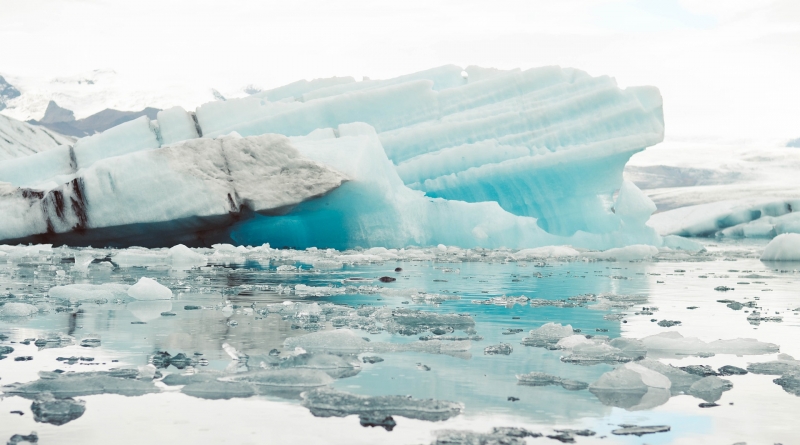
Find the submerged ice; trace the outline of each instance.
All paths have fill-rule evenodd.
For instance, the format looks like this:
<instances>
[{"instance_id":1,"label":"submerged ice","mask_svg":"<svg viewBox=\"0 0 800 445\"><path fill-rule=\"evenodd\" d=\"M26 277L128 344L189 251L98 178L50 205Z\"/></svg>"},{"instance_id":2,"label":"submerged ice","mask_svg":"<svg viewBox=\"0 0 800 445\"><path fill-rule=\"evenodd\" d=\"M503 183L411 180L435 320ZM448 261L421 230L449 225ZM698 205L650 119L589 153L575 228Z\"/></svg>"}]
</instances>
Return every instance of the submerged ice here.
<instances>
[{"instance_id":1,"label":"submerged ice","mask_svg":"<svg viewBox=\"0 0 800 445\"><path fill-rule=\"evenodd\" d=\"M632 154L661 141L664 129L660 94L652 87L619 88L610 76L592 77L579 70L554 67L505 71L467 67L465 78L460 67L446 66L384 81L304 82L238 99L208 103L189 113L177 107L159 112L157 122L143 117L66 146L0 162L0 207L17 217L0 222L0 240L52 240L58 243L105 245L207 245L223 239L239 244L339 248L446 244L467 247L530 247L565 244L597 249L634 244L663 245L663 240L644 223L656 207L634 184L622 181L622 169Z\"/></svg>"}]
</instances>

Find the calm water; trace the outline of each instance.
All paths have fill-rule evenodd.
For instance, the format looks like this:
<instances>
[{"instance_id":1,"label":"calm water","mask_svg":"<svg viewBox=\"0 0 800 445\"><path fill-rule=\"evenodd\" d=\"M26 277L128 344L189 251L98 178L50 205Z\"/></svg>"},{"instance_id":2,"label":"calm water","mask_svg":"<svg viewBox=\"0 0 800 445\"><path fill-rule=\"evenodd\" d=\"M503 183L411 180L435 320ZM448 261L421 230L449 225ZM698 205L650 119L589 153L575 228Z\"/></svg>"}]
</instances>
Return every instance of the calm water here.
<instances>
[{"instance_id":1,"label":"calm water","mask_svg":"<svg viewBox=\"0 0 800 445\"><path fill-rule=\"evenodd\" d=\"M0 385L35 381L39 371L83 372L146 366L158 351L187 354L195 363L181 370L173 366L159 369L159 374L221 372L232 376L264 368L272 350L278 358L296 353L283 345L287 338L335 329L329 316L314 321L266 309L288 301L359 308L384 307L447 314L470 314L475 330L456 329L444 336L472 337L467 350L448 354L413 352L362 353L355 357L380 356L383 362L361 363L357 373L329 384L339 391L366 396L401 395L463 403L461 415L437 423L395 416L394 431L361 426L357 416L320 418L312 415L298 397L257 396L219 400L191 397L155 379L156 393L133 397L111 394L77 396L86 402L84 415L61 426L34 421L29 399L6 394L0 401L0 439L36 431L41 443L138 443L151 440L189 440L216 443L431 443L437 430L452 429L485 432L496 426L519 426L548 436L563 428L589 428L595 436L575 436L576 443L793 443L798 431L794 419L800 400L771 381L778 376L748 374L723 377L734 384L711 408L700 408L703 400L687 395L674 396L664 403L644 410L629 410L605 404L589 390L568 391L560 386L519 386L515 376L537 371L590 384L620 364L577 365L560 361L565 351L521 345L528 332L550 322L570 325L582 335L639 338L670 330L706 341L749 337L779 345L781 353L800 357L798 334L800 300L798 264L764 264L757 259L764 242L708 244L708 252L694 255L664 252L649 260L633 262L514 258L514 252L419 249L403 252L302 252L267 250L245 252L222 248L198 251L206 256L206 266L171 263L164 250L136 251L145 257L130 261L116 261L119 251L30 248L26 251L8 249L0 264L0 295L5 303L26 302L40 309L35 315L0 318L0 333L8 337L1 344L15 348L0 364ZM173 291L172 300L134 301L122 295L80 301L60 299L47 294L55 286L113 283L132 285L141 277L153 278ZM749 363L775 360L778 354L752 355L717 354L711 357L660 358L664 364L748 367ZM384 330L356 330L371 343L413 343L431 331L405 335ZM671 426L671 431L639 437L610 434L622 424ZM539 304L477 304L493 297L518 297L574 303L551 306ZM602 305L604 295L642 297L628 308ZM514 350L508 355L486 355L483 348L507 342ZM751 308L732 310L721 299L755 302ZM781 320L755 321L746 319L753 309ZM64 341L37 348L35 339L53 338L60 333ZM601 299L577 304L569 298L589 294ZM84 339L100 339L100 347L81 347ZM313 286L321 296L304 295L303 286ZM658 326L660 320L681 321L676 327ZM223 344L236 349L238 361L223 349ZM714 289L720 285L735 288L725 293ZM94 360L58 361L72 356ZM527 441L558 443L546 437ZM379 282L382 276L396 278L396 282Z\"/></svg>"}]
</instances>

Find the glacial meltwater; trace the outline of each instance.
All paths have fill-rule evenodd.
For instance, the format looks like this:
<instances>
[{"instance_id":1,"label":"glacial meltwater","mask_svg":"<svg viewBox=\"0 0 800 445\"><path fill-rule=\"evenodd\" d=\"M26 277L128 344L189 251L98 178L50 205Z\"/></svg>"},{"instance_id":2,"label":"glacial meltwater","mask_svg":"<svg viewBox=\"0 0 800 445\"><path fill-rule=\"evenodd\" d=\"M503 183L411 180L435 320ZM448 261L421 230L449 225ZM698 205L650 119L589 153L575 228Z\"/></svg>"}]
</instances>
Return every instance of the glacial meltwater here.
<instances>
[{"instance_id":1,"label":"glacial meltwater","mask_svg":"<svg viewBox=\"0 0 800 445\"><path fill-rule=\"evenodd\" d=\"M787 444L796 441L796 415L800 407L800 345L797 334L800 323L800 263L759 261L766 241L706 241L700 253L635 246L601 254L567 248L496 250L447 248L298 250L217 245L209 249L101 249L34 246L0 247L0 438L10 442L105 444L113 443L496 444L553 443L691 444Z\"/></svg>"}]
</instances>

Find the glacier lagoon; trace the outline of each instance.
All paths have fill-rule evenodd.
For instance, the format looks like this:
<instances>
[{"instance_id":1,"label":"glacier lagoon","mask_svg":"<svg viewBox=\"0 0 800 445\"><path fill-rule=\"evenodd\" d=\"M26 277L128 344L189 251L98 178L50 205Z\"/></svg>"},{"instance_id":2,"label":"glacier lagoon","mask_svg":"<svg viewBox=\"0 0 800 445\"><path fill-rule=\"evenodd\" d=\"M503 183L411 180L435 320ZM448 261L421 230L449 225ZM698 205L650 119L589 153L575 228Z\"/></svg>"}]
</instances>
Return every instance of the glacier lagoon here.
<instances>
[{"instance_id":1,"label":"glacier lagoon","mask_svg":"<svg viewBox=\"0 0 800 445\"><path fill-rule=\"evenodd\" d=\"M800 406L797 389L800 351L791 338L800 321L796 289L799 263L759 261L766 242L755 240L705 242L703 251L632 249L602 253L559 247L529 250L464 249L453 247L347 250L249 248L220 245L204 249L90 249L38 245L0 248L3 304L0 308L2 410L1 435L36 433L40 443L93 443L183 440L222 443L479 443L492 440L515 444L574 440L578 443L792 443L792 415ZM63 403L48 402L47 391Z\"/></svg>"}]
</instances>

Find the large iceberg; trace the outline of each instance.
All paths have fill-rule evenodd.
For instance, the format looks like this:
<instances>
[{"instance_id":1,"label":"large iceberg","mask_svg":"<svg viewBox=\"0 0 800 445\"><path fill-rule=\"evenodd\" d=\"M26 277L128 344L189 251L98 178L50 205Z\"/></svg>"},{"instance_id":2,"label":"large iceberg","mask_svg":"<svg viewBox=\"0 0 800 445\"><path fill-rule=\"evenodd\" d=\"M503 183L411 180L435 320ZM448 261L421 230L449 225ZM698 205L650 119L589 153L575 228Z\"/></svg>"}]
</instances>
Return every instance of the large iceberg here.
<instances>
[{"instance_id":1,"label":"large iceberg","mask_svg":"<svg viewBox=\"0 0 800 445\"><path fill-rule=\"evenodd\" d=\"M656 207L634 184L622 180L622 170L631 155L663 140L664 129L660 95L654 87L618 88L612 77L592 77L579 70L554 67L506 71L446 66L393 79L356 81L346 78L301 82L245 98L208 103L189 113L177 107L159 112L157 122L143 117L81 140L74 145L0 163L0 181L6 182L0 204L16 216L0 224L0 240L30 240L33 235L50 234L49 241L76 244L200 245L225 238L239 244L337 248L447 244L466 247L532 247L561 244L601 249L630 244L662 245L661 237L644 223ZM89 184L83 203L90 225L71 214L62 224L41 208L54 192L75 198L75 184ZM227 145L260 144L259 154L270 159L269 170L240 149L237 168L228 172L212 159L232 157L220 148ZM272 159L272 152L285 146L297 151L291 156ZM122 182L106 183L105 174L119 175ZM249 212L240 211L240 198L248 203ZM291 162L315 166L303 170ZM94 196L88 190L103 190Z\"/></svg>"}]
</instances>

